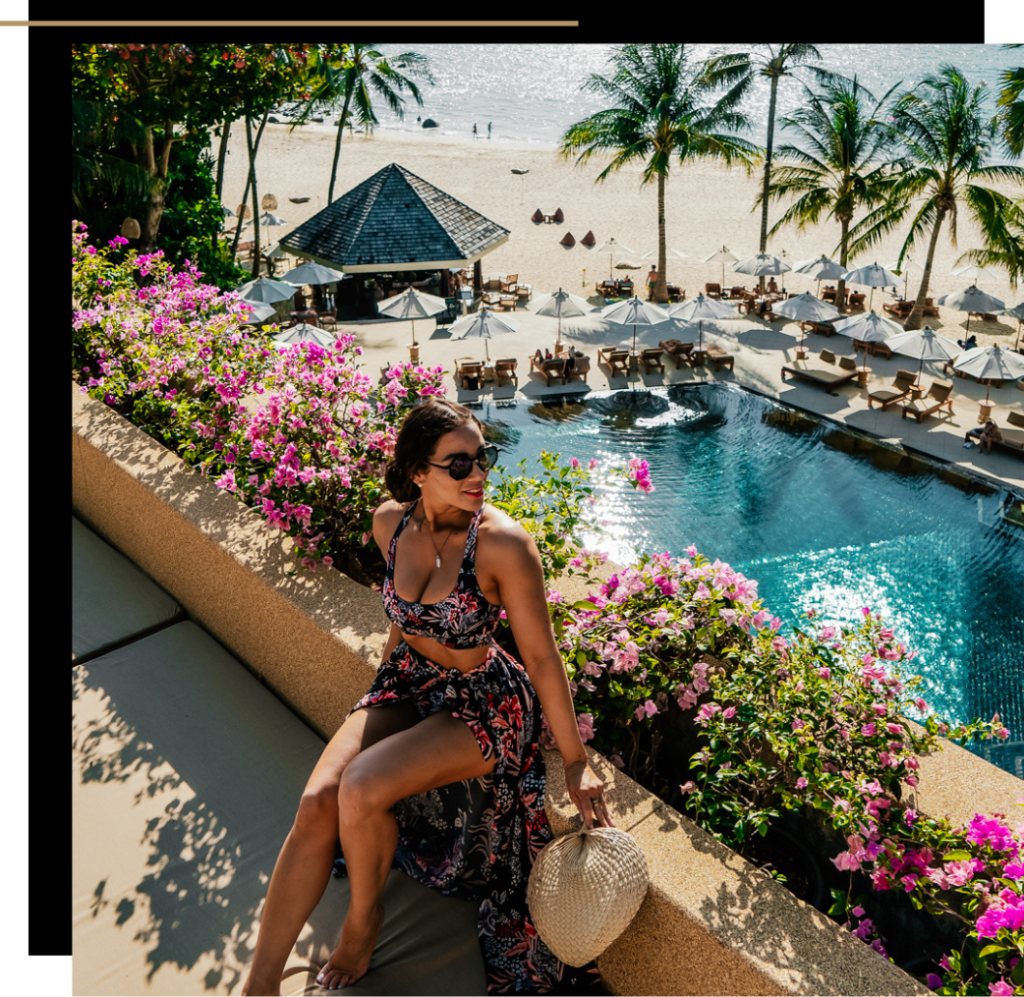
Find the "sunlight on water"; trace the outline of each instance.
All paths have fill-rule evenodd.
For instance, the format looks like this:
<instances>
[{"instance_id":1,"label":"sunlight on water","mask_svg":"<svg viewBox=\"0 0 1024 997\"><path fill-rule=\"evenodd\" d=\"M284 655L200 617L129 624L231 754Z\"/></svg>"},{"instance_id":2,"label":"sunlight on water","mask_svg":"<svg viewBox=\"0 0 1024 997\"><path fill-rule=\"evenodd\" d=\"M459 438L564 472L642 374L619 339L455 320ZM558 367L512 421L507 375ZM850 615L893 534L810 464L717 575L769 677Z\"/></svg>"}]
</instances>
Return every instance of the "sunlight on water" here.
<instances>
[{"instance_id":1,"label":"sunlight on water","mask_svg":"<svg viewBox=\"0 0 1024 997\"><path fill-rule=\"evenodd\" d=\"M528 473L540 448L599 463L594 477L607 487L594 511L607 533L585 532L583 542L621 564L632 563L640 551L666 551L680 557L691 542L710 560L720 558L759 583L759 596L789 629L813 606L822 624L856 624L867 605L917 654L911 670L924 678L921 694L938 713L956 721L999 713L1015 741L1024 739L1024 587L1012 582L1024 576L1024 531L1002 521L998 513L1004 494L915 457L902 455L867 438L727 384L627 392L594 392L584 402L481 407L480 417L507 449L501 463L508 466L526 457ZM647 497L608 472L635 455L648 459L656 491ZM992 760L1013 770L1015 756L992 755Z\"/></svg>"}]
</instances>

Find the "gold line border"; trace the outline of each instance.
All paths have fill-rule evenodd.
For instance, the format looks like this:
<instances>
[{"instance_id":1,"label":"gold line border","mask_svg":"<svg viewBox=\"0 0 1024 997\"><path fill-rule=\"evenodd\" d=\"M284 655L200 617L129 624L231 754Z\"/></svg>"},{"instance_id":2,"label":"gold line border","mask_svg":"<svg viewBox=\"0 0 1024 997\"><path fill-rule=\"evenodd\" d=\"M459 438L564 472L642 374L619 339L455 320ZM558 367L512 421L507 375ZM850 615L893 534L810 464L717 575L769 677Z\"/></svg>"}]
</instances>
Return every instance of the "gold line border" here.
<instances>
[{"instance_id":1,"label":"gold line border","mask_svg":"<svg viewBox=\"0 0 1024 997\"><path fill-rule=\"evenodd\" d=\"M579 27L579 21L501 21L497 20L443 21L302 21L220 20L198 21L132 21L118 20L70 21L58 20L30 21L0 21L0 27L16 26L27 27L165 27L173 28L206 27L274 27L296 28L313 27L552 27Z\"/></svg>"}]
</instances>

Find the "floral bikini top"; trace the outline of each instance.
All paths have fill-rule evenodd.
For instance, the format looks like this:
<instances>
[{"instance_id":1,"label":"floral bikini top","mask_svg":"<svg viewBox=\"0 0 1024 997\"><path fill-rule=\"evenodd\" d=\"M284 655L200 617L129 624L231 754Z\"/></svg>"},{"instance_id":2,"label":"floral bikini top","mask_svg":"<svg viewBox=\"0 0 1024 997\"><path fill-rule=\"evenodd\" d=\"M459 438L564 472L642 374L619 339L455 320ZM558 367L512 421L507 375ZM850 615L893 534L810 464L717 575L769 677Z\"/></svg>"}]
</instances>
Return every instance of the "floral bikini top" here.
<instances>
[{"instance_id":1,"label":"floral bikini top","mask_svg":"<svg viewBox=\"0 0 1024 997\"><path fill-rule=\"evenodd\" d=\"M410 518L418 499L411 504L397 527L389 546L386 574L382 589L383 605L388 618L406 634L431 638L447 648L464 649L483 646L489 643L497 627L502 606L489 603L484 597L477 582L474 563L478 528L483 508L474 515L470 524L463 558L455 588L443 601L433 604L424 604L406 601L397 595L394 583L394 563L397 540Z\"/></svg>"}]
</instances>

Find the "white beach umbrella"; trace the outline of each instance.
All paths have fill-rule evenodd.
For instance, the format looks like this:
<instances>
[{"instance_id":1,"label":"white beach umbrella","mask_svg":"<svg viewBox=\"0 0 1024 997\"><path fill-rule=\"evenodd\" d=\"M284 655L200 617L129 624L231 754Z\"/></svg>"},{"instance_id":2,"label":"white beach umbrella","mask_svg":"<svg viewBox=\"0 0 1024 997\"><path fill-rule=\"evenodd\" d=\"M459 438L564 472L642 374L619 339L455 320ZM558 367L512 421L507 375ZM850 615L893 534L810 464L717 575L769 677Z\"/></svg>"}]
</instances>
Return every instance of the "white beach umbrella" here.
<instances>
[{"instance_id":1,"label":"white beach umbrella","mask_svg":"<svg viewBox=\"0 0 1024 997\"><path fill-rule=\"evenodd\" d=\"M417 346L415 335L415 318L424 318L438 314L446 310L448 306L444 298L426 294L419 291L413 287L409 287L400 294L388 299L386 303L378 305L378 314L390 318L412 320L413 330L413 339L412 346Z\"/></svg>"},{"instance_id":2,"label":"white beach umbrella","mask_svg":"<svg viewBox=\"0 0 1024 997\"><path fill-rule=\"evenodd\" d=\"M806 292L798 296L779 303L771 308L774 314L789 318L794 321L819 323L830 322L840 317L839 309L828 302L819 299L814 295ZM802 346L803 338L803 330L801 330L800 342Z\"/></svg>"},{"instance_id":3,"label":"white beach umbrella","mask_svg":"<svg viewBox=\"0 0 1024 997\"><path fill-rule=\"evenodd\" d=\"M655 325L669 320L670 316L663 308L647 302L640 298L633 297L604 307L600 309L600 314L610 321L633 326L633 353L636 347L635 338L637 325Z\"/></svg>"},{"instance_id":4,"label":"white beach umbrella","mask_svg":"<svg viewBox=\"0 0 1024 997\"><path fill-rule=\"evenodd\" d=\"M467 338L483 338L485 347L485 355L489 361L488 340L497 336L517 332L520 321L495 312L488 308L482 306L477 312L462 317L451 326L451 340L461 340Z\"/></svg>"},{"instance_id":5,"label":"white beach umbrella","mask_svg":"<svg viewBox=\"0 0 1024 997\"><path fill-rule=\"evenodd\" d=\"M791 271L792 267L784 260L777 256L765 253L759 253L734 264L733 271L756 276L777 275Z\"/></svg>"},{"instance_id":6,"label":"white beach umbrella","mask_svg":"<svg viewBox=\"0 0 1024 997\"><path fill-rule=\"evenodd\" d=\"M973 278L976 286L978 278L982 278L995 280L1000 277L987 268L971 264L951 271L952 275L962 276L966 278Z\"/></svg>"},{"instance_id":7,"label":"white beach umbrella","mask_svg":"<svg viewBox=\"0 0 1024 997\"><path fill-rule=\"evenodd\" d=\"M1004 311L1006 306L1003 302L980 290L973 285L962 291L945 295L938 299L938 304L968 312L967 331L969 332L970 313L999 313Z\"/></svg>"},{"instance_id":8,"label":"white beach umbrella","mask_svg":"<svg viewBox=\"0 0 1024 997\"><path fill-rule=\"evenodd\" d=\"M953 341L936 333L929 326L923 329L907 331L897 334L886 341L886 345L893 351L920 360L918 375L919 380L925 361L945 361L953 359L963 352L959 345Z\"/></svg>"},{"instance_id":9,"label":"white beach umbrella","mask_svg":"<svg viewBox=\"0 0 1024 997\"><path fill-rule=\"evenodd\" d=\"M721 280L723 287L725 283L724 276L724 266L726 262L735 262L739 259L724 245L721 249L712 253L706 257L702 258L702 262L720 262L722 266L722 275Z\"/></svg>"},{"instance_id":10,"label":"white beach umbrella","mask_svg":"<svg viewBox=\"0 0 1024 997\"><path fill-rule=\"evenodd\" d=\"M869 299L869 310L873 301L873 290L877 287L897 287L899 276L876 263L868 266L849 271L843 279L847 283L871 287L871 295Z\"/></svg>"},{"instance_id":11,"label":"white beach umbrella","mask_svg":"<svg viewBox=\"0 0 1024 997\"><path fill-rule=\"evenodd\" d=\"M334 345L336 337L317 327L302 322L292 327L275 333L272 337L282 347L301 342L312 342L324 347L329 347Z\"/></svg>"},{"instance_id":12,"label":"white beach umbrella","mask_svg":"<svg viewBox=\"0 0 1024 997\"><path fill-rule=\"evenodd\" d=\"M834 330L843 335L848 336L865 344L864 366L866 365L867 343L872 342L878 342L885 343L894 336L904 332L903 327L896 322L878 315L873 310L865 313L837 320L833 324Z\"/></svg>"},{"instance_id":13,"label":"white beach umbrella","mask_svg":"<svg viewBox=\"0 0 1024 997\"><path fill-rule=\"evenodd\" d=\"M699 321L699 335L698 352L702 347L702 323L704 319L715 319L736 318L737 316L733 306L717 299L706 297L699 293L697 296L685 302L677 303L671 306L668 312L669 317L688 322L695 320Z\"/></svg>"},{"instance_id":14,"label":"white beach umbrella","mask_svg":"<svg viewBox=\"0 0 1024 997\"><path fill-rule=\"evenodd\" d=\"M283 275L281 280L293 283L298 286L307 285L333 283L343 279L344 274L332 268L310 261L306 261Z\"/></svg>"},{"instance_id":15,"label":"white beach umbrella","mask_svg":"<svg viewBox=\"0 0 1024 997\"><path fill-rule=\"evenodd\" d=\"M984 347L978 347L961 354L952 364L955 369L980 379L990 379L1013 380L1024 376L1024 358L1012 352L1001 349L999 345ZM991 388L990 382L986 394L986 402L988 401Z\"/></svg>"},{"instance_id":16,"label":"white beach umbrella","mask_svg":"<svg viewBox=\"0 0 1024 997\"><path fill-rule=\"evenodd\" d=\"M799 261L793 264L793 272L808 276L819 284L818 296L820 297L820 282L827 279L832 280L838 280L843 278L847 272L846 268L825 256L821 255L815 259Z\"/></svg>"},{"instance_id":17,"label":"white beach umbrella","mask_svg":"<svg viewBox=\"0 0 1024 997\"><path fill-rule=\"evenodd\" d=\"M633 256L634 251L618 241L614 237L610 237L600 246L595 248L594 252L598 252L609 251L609 281L612 276L612 259L615 252L620 251Z\"/></svg>"},{"instance_id":18,"label":"white beach umbrella","mask_svg":"<svg viewBox=\"0 0 1024 997\"><path fill-rule=\"evenodd\" d=\"M1007 309L1003 312L1004 316L1014 318L1018 320L1018 331L1017 338L1014 349L1018 349L1020 341L1021 328L1024 323L1024 302L1015 306Z\"/></svg>"},{"instance_id":19,"label":"white beach umbrella","mask_svg":"<svg viewBox=\"0 0 1024 997\"><path fill-rule=\"evenodd\" d=\"M237 290L243 299L252 302L271 303L292 299L297 292L298 288L293 283L262 277L243 283Z\"/></svg>"},{"instance_id":20,"label":"white beach umbrella","mask_svg":"<svg viewBox=\"0 0 1024 997\"><path fill-rule=\"evenodd\" d=\"M587 314L594 310L590 303L581 297L572 294L560 288L558 291L539 297L527 305L528 309L539 315L554 317L558 317L558 339L560 342L560 330L562 317L570 318L577 317Z\"/></svg>"},{"instance_id":21,"label":"white beach umbrella","mask_svg":"<svg viewBox=\"0 0 1024 997\"><path fill-rule=\"evenodd\" d=\"M260 217L260 225L270 227L283 226L289 224L286 220L274 215L268 211L265 211Z\"/></svg>"},{"instance_id":22,"label":"white beach umbrella","mask_svg":"<svg viewBox=\"0 0 1024 997\"><path fill-rule=\"evenodd\" d=\"M242 321L245 324L261 324L277 315L276 309L270 304L246 301L251 310Z\"/></svg>"},{"instance_id":23,"label":"white beach umbrella","mask_svg":"<svg viewBox=\"0 0 1024 997\"><path fill-rule=\"evenodd\" d=\"M885 266L885 269L903 277L905 283L904 296L904 300L906 300L908 282L909 278L909 270L914 269L923 272L924 267L920 264L908 257L903 260L901 267L898 260L891 264Z\"/></svg>"}]
</instances>

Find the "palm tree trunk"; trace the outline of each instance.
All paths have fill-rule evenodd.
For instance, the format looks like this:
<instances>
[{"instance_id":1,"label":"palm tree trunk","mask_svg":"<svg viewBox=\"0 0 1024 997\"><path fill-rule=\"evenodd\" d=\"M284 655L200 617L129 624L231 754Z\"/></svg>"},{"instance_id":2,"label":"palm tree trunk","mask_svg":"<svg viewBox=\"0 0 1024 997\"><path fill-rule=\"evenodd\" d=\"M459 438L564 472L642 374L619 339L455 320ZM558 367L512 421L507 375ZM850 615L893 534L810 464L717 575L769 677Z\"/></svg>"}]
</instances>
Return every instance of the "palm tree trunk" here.
<instances>
[{"instance_id":1,"label":"palm tree trunk","mask_svg":"<svg viewBox=\"0 0 1024 997\"><path fill-rule=\"evenodd\" d=\"M849 225L851 220L848 216L840 218L841 228L840 255L839 265L845 269L848 257L848 239ZM844 279L838 281L835 304L838 309L843 299L846 286Z\"/></svg>"},{"instance_id":2,"label":"palm tree trunk","mask_svg":"<svg viewBox=\"0 0 1024 997\"><path fill-rule=\"evenodd\" d=\"M164 126L164 140L159 162L156 157L152 125L146 128L146 140L140 151L144 168L150 173L149 194L145 218L142 226L140 248L143 253L150 253L154 251L160 223L165 207L165 198L171 145L173 141L173 125L168 121Z\"/></svg>"},{"instance_id":3,"label":"palm tree trunk","mask_svg":"<svg viewBox=\"0 0 1024 997\"><path fill-rule=\"evenodd\" d=\"M250 117L247 115L245 120L246 128L246 136L249 159L249 180L248 184L251 189L254 231L253 257L254 261L252 274L254 279L259 278L260 257L259 212L255 166L255 158L256 152L254 147Z\"/></svg>"},{"instance_id":4,"label":"palm tree trunk","mask_svg":"<svg viewBox=\"0 0 1024 997\"><path fill-rule=\"evenodd\" d=\"M265 112L256 136L253 146L252 156L254 157L258 152L258 148L263 131L269 115L269 111ZM242 228L243 217L239 217L236 227L232 248L231 258L234 260L236 254ZM251 179L251 175L247 175L246 184L240 204L245 205L249 194ZM247 128L249 122L248 113L245 117Z\"/></svg>"},{"instance_id":5,"label":"palm tree trunk","mask_svg":"<svg viewBox=\"0 0 1024 997\"><path fill-rule=\"evenodd\" d=\"M668 301L666 273L665 199L665 175L659 172L658 180L658 276L654 289L653 300L657 303L664 303Z\"/></svg>"},{"instance_id":6,"label":"palm tree trunk","mask_svg":"<svg viewBox=\"0 0 1024 997\"><path fill-rule=\"evenodd\" d=\"M914 307L904 324L904 330L915 330L920 328L923 316L923 311L929 284L932 265L939 234L946 210L940 206L938 211L930 241L921 284Z\"/></svg>"},{"instance_id":7,"label":"palm tree trunk","mask_svg":"<svg viewBox=\"0 0 1024 997\"><path fill-rule=\"evenodd\" d=\"M218 155L216 177L216 183L215 190L218 198L222 197L223 177L231 125L231 117L229 114L225 119L222 125L222 130Z\"/></svg>"},{"instance_id":8,"label":"palm tree trunk","mask_svg":"<svg viewBox=\"0 0 1024 997\"><path fill-rule=\"evenodd\" d=\"M778 77L772 75L768 130L762 194L762 213L759 252L764 254L767 245L769 178L773 147L773 138L777 91ZM760 291L763 295L766 280L762 274L759 284Z\"/></svg>"},{"instance_id":9,"label":"palm tree trunk","mask_svg":"<svg viewBox=\"0 0 1024 997\"><path fill-rule=\"evenodd\" d=\"M346 94L343 108L338 121L336 142L329 188L328 201L328 205L333 202L333 190L335 185L337 170L340 154L340 149L343 131L347 116L351 95L349 90Z\"/></svg>"}]
</instances>

